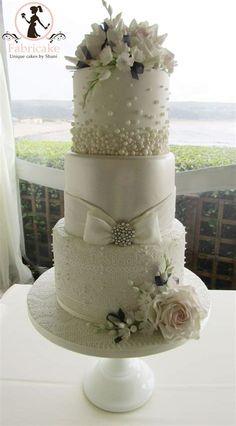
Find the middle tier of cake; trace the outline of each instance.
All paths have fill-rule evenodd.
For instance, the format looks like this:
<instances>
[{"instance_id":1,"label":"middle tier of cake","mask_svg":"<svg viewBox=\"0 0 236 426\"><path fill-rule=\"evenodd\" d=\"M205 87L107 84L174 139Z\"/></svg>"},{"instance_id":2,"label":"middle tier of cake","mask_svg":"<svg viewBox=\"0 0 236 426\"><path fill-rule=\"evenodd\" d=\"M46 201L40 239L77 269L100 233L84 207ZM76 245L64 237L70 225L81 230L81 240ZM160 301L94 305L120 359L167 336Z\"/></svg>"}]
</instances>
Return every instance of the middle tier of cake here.
<instances>
[{"instance_id":1,"label":"middle tier of cake","mask_svg":"<svg viewBox=\"0 0 236 426\"><path fill-rule=\"evenodd\" d=\"M88 321L103 322L108 313L120 307L124 310L132 310L136 303L133 292L129 286L129 280L140 283L146 280L153 282L155 276L167 258L173 267L173 274L182 284L184 271L185 230L182 224L175 219L175 162L173 154L169 153L161 156L142 157L91 156L68 153L65 160L65 220L60 220L53 229L53 237L56 291L58 302L68 312Z\"/></svg>"},{"instance_id":2,"label":"middle tier of cake","mask_svg":"<svg viewBox=\"0 0 236 426\"><path fill-rule=\"evenodd\" d=\"M145 157L129 157L95 156L80 155L73 153L67 153L65 160L65 229L69 233L83 238L86 231L86 224L91 212L101 219L110 219L116 222L127 222L141 220L146 216L156 215L160 232L167 230L172 226L175 215L175 159L172 153L159 156Z\"/></svg>"}]
</instances>

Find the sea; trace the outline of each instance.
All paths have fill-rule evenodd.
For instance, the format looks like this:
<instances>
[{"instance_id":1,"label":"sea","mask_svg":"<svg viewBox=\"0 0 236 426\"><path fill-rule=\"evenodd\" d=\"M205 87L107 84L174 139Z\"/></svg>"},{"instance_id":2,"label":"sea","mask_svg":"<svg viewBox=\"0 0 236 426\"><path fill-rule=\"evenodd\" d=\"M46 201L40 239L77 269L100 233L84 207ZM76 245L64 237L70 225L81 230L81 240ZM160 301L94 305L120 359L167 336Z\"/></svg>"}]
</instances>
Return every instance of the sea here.
<instances>
[{"instance_id":1,"label":"sea","mask_svg":"<svg viewBox=\"0 0 236 426\"><path fill-rule=\"evenodd\" d=\"M175 145L221 146L236 147L236 103L193 102L172 102L170 105L169 117L170 121L170 130L169 143ZM17 140L29 139L33 141L41 140L54 141L71 141L70 127L73 120L73 105L71 101L45 100L12 100L12 112L15 136Z\"/></svg>"}]
</instances>

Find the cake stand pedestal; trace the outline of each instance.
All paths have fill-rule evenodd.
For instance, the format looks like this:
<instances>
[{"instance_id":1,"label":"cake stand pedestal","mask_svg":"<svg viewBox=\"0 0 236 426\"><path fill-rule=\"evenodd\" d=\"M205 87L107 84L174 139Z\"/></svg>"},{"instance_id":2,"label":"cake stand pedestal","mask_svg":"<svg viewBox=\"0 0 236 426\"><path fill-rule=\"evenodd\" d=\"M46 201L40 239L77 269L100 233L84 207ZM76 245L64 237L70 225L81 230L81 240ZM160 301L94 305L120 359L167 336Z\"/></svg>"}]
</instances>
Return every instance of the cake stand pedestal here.
<instances>
[{"instance_id":1,"label":"cake stand pedestal","mask_svg":"<svg viewBox=\"0 0 236 426\"><path fill-rule=\"evenodd\" d=\"M134 410L146 403L151 396L154 388L154 375L146 363L138 358L171 350L189 341L185 339L167 342L160 340L160 336L144 336L137 333L129 340L116 344L107 333L94 333L93 328L87 326L85 321L66 312L57 302L54 277L54 268L52 268L39 277L29 292L27 301L29 316L34 326L41 334L52 342L67 349L80 353L101 358L85 375L83 387L85 394L90 401L98 407L111 412L122 412ZM208 312L208 316L202 324L202 329L209 318L210 306L210 296L205 284L193 273L185 269L184 283L193 285L198 293L201 303Z\"/></svg>"},{"instance_id":2,"label":"cake stand pedestal","mask_svg":"<svg viewBox=\"0 0 236 426\"><path fill-rule=\"evenodd\" d=\"M111 412L125 412L133 410L141 406L149 400L153 392L155 382L153 373L149 366L142 360L133 358L125 359L100 359L95 365L85 376L83 385L85 394L92 403L98 407Z\"/></svg>"}]
</instances>

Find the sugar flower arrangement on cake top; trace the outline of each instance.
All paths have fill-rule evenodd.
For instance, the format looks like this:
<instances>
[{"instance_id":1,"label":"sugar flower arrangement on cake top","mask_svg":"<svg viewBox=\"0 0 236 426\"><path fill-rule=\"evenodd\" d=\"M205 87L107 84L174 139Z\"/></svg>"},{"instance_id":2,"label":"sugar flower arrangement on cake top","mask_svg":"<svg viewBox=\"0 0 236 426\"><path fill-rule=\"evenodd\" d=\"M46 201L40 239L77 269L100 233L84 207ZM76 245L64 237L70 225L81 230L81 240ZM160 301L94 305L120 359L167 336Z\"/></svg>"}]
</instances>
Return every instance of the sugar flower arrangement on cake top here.
<instances>
[{"instance_id":1,"label":"sugar flower arrangement on cake top","mask_svg":"<svg viewBox=\"0 0 236 426\"><path fill-rule=\"evenodd\" d=\"M109 15L100 26L96 23L92 24L92 32L85 35L84 41L76 48L75 57L65 56L73 65L66 68L72 70L90 67L94 72L88 92L95 86L97 82L108 79L116 68L121 71L130 71L133 78L138 80L140 75L146 70L155 69L160 69L172 74L175 65L174 54L162 46L162 45L168 34L158 35L158 25L150 25L146 22L137 23L135 19L128 26L124 24L121 12L113 19L111 6L103 0L101 0Z\"/></svg>"},{"instance_id":2,"label":"sugar flower arrangement on cake top","mask_svg":"<svg viewBox=\"0 0 236 426\"><path fill-rule=\"evenodd\" d=\"M112 336L116 344L129 339L136 334L142 334L148 336L155 334L159 334L160 338L166 341L173 341L192 338L196 339L200 338L201 321L207 317L207 311L201 303L196 290L192 285L180 285L178 278L173 275L173 267L169 259L164 255L159 264L158 269L153 281L144 282L138 285L131 281L128 283L134 291L134 297L136 297L137 305L136 309L127 312L119 306L117 312L109 312L103 324L96 324L88 323L88 326L92 326L97 332L105 331Z\"/></svg>"}]
</instances>

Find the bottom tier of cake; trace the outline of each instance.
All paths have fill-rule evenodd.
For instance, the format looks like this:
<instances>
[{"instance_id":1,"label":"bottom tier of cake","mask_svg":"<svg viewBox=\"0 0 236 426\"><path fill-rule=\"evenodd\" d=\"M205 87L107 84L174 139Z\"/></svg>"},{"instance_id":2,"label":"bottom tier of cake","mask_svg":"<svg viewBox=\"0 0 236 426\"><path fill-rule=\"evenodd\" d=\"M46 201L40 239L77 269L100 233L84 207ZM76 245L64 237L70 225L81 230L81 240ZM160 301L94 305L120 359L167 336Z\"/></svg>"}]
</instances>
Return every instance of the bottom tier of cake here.
<instances>
[{"instance_id":1,"label":"bottom tier of cake","mask_svg":"<svg viewBox=\"0 0 236 426\"><path fill-rule=\"evenodd\" d=\"M64 221L62 218L53 229L53 242L55 269L55 278L57 301L65 310L73 315L90 322L102 322L106 317L107 313L116 310L118 306L125 310L133 309L136 302L133 291L129 286L129 280L133 281L138 284L144 281L149 281L153 279L164 256L168 258L173 266L173 275L177 277L180 283L183 283L184 267L185 237L185 229L179 221L174 220L172 228L162 234L162 245L133 245L129 247L119 247L112 245L102 246L92 245L85 242L80 238L67 233L64 227Z\"/></svg>"},{"instance_id":2,"label":"bottom tier of cake","mask_svg":"<svg viewBox=\"0 0 236 426\"><path fill-rule=\"evenodd\" d=\"M102 333L96 333L93 327L87 326L86 322L81 319L71 315L59 306L57 302L56 295L54 272L54 268L51 268L39 277L30 290L28 296L28 308L29 316L33 324L42 335L54 343L70 350L88 355L111 358L120 358L145 356L170 350L187 342L187 338L179 339L164 340L159 333L148 334L136 333L130 339L122 341L120 344L115 344L113 336L106 332ZM211 304L210 293L200 278L191 272L185 269L183 284L194 288L198 295L200 304L204 307L208 317L201 321L201 330L208 320Z\"/></svg>"}]
</instances>

